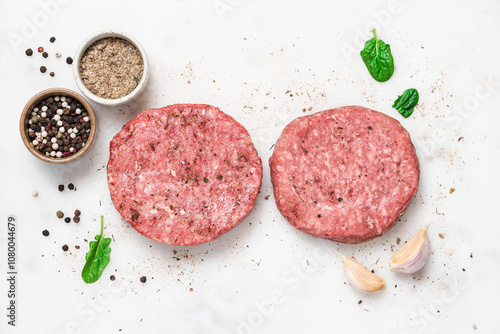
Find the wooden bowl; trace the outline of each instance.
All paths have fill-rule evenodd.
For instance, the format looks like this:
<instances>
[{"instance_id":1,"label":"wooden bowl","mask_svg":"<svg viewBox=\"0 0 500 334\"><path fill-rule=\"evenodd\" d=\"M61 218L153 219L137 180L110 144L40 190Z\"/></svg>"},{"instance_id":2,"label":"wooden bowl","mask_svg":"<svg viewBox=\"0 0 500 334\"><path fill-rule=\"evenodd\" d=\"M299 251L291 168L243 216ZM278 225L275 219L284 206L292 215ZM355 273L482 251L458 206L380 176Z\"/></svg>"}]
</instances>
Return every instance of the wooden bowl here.
<instances>
[{"instance_id":1,"label":"wooden bowl","mask_svg":"<svg viewBox=\"0 0 500 334\"><path fill-rule=\"evenodd\" d=\"M89 151L95 139L96 131L96 120L94 112L88 102L79 94L71 90L63 88L50 88L40 92L31 98L23 109L20 120L20 133L24 144L31 153L38 158L46 162L60 164L71 162L80 158ZM86 110L91 123L89 136L84 146L80 150L73 154L66 157L59 158L55 157L47 156L37 149L34 146L28 134L29 126L29 120L31 117L31 113L38 103L51 96L66 96L80 103Z\"/></svg>"}]
</instances>

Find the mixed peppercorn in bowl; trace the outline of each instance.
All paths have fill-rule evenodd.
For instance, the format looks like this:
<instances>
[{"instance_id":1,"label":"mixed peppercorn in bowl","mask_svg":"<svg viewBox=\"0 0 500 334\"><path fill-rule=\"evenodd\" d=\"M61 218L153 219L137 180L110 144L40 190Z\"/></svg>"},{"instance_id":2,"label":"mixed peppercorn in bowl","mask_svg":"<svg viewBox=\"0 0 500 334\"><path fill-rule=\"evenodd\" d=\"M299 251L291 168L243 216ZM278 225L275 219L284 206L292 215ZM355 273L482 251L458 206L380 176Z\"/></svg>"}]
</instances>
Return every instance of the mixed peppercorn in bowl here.
<instances>
[{"instance_id":1,"label":"mixed peppercorn in bowl","mask_svg":"<svg viewBox=\"0 0 500 334\"><path fill-rule=\"evenodd\" d=\"M95 138L96 132L96 120L93 110L86 100L74 91L62 88L51 88L38 93L26 104L21 115L20 124L20 131L23 142L30 152L38 158L44 161L58 164L73 161L84 155L90 148Z\"/></svg>"}]
</instances>

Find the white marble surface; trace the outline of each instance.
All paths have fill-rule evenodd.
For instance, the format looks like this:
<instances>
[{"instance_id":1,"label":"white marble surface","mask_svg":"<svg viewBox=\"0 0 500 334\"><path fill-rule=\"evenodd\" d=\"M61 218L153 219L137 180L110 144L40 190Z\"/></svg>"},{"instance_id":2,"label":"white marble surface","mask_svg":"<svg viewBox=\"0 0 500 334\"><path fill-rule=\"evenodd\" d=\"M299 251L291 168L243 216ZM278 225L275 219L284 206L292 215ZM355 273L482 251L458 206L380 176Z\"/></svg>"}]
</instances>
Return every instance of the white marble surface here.
<instances>
[{"instance_id":1,"label":"white marble surface","mask_svg":"<svg viewBox=\"0 0 500 334\"><path fill-rule=\"evenodd\" d=\"M498 333L500 255L498 206L500 135L500 77L499 58L500 4L497 0L467 1L406 1L402 3L383 1L188 0L144 1L1 1L0 6L1 132L0 251L0 333L407 333ZM106 183L107 144L120 127L144 109L182 102L214 104L246 126L264 163L263 186L254 211L238 228L212 243L194 247L175 247L147 240L126 224L112 206ZM279 215L273 200L267 163L272 146L286 123L295 117L334 107L353 104L367 106L397 118L409 130L417 147L422 170L419 193L402 221L385 236L361 245L342 245L313 238L295 230ZM26 101L42 89L59 86L77 90L66 56L72 55L84 37L102 28L120 28L138 38L147 51L153 71L147 91L131 105L118 109L93 106L99 121L96 145L86 157L72 166L54 166L37 160L24 148L18 132L19 115ZM388 264L398 237L404 242L428 223L433 255L424 269L413 277L390 273ZM381 84L372 80L358 55L360 40L370 22L377 23L379 36L392 47L397 69L391 80ZM106 220L105 234L113 237L111 262L98 282L89 286L79 278L89 240L99 231L98 217L102 214ZM18 217L18 327L7 326L6 219L12 213ZM369 295L358 293L346 284L341 262L332 249L353 257L386 279L388 289ZM396 96L410 86L419 89L421 101L412 118L402 119L391 106ZM55 211L71 212L77 208L83 212L81 224L66 224L56 218ZM51 57L25 57L24 50L44 46ZM73 182L78 191L60 193L56 186ZM54 79L37 71L42 64L57 73ZM44 228L52 232L48 238L41 235ZM54 59L55 51L61 51L64 58ZM47 41L52 35L58 38L53 45ZM144 274L148 279L144 285L138 280ZM63 244L70 245L70 251L62 252ZM34 190L41 194L38 198L31 197ZM108 278L112 273L118 278L113 282Z\"/></svg>"}]
</instances>

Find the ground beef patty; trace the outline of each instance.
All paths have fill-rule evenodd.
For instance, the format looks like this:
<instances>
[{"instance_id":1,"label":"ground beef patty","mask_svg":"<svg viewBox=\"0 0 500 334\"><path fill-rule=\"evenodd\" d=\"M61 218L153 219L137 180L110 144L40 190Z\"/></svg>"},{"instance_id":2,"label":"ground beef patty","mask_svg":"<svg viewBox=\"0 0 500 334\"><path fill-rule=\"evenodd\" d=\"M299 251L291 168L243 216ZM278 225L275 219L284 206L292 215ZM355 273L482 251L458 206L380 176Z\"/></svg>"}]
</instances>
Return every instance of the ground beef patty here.
<instances>
[{"instance_id":1,"label":"ground beef patty","mask_svg":"<svg viewBox=\"0 0 500 334\"><path fill-rule=\"evenodd\" d=\"M286 126L277 142L270 160L271 175L276 203L283 216L297 229L315 236L345 243L358 243L370 240L388 231L404 213L417 191L419 178L419 163L409 134L395 119L373 110L356 106L349 106L320 112L294 120Z\"/></svg>"},{"instance_id":2,"label":"ground beef patty","mask_svg":"<svg viewBox=\"0 0 500 334\"><path fill-rule=\"evenodd\" d=\"M113 202L122 217L144 236L165 243L176 245L194 245L214 240L230 230L241 222L253 208L262 181L262 164L246 129L231 117L213 106L193 104L180 104L144 111L125 125L110 143L110 158L108 164L108 184Z\"/></svg>"}]
</instances>

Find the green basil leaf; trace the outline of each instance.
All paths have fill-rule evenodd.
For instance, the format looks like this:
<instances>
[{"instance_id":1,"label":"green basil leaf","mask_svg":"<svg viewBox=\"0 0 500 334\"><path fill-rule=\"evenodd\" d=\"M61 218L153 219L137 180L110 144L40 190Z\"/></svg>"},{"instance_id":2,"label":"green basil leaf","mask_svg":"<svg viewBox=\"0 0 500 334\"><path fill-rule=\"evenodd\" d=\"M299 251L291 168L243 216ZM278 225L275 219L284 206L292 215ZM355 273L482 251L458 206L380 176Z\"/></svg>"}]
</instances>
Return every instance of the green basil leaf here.
<instances>
[{"instance_id":1,"label":"green basil leaf","mask_svg":"<svg viewBox=\"0 0 500 334\"><path fill-rule=\"evenodd\" d=\"M413 113L414 109L418 103L419 99L419 94L417 90L413 88L409 88L402 95L397 98L392 107L398 110L398 111L403 117L407 118Z\"/></svg>"},{"instance_id":2,"label":"green basil leaf","mask_svg":"<svg viewBox=\"0 0 500 334\"><path fill-rule=\"evenodd\" d=\"M111 240L110 238L103 238L104 217L101 215L101 229L100 234L95 236L95 241L90 242L89 245L90 249L85 258L86 259L86 263L82 271L82 277L85 283L93 283L97 281L101 276L104 270L110 261L110 256L111 250L109 247Z\"/></svg>"},{"instance_id":3,"label":"green basil leaf","mask_svg":"<svg viewBox=\"0 0 500 334\"><path fill-rule=\"evenodd\" d=\"M374 37L366 42L364 48L360 53L363 61L372 77L379 82L384 82L390 79L394 72L394 62L390 47L390 45L385 43L377 38L376 30L372 29Z\"/></svg>"}]
</instances>

